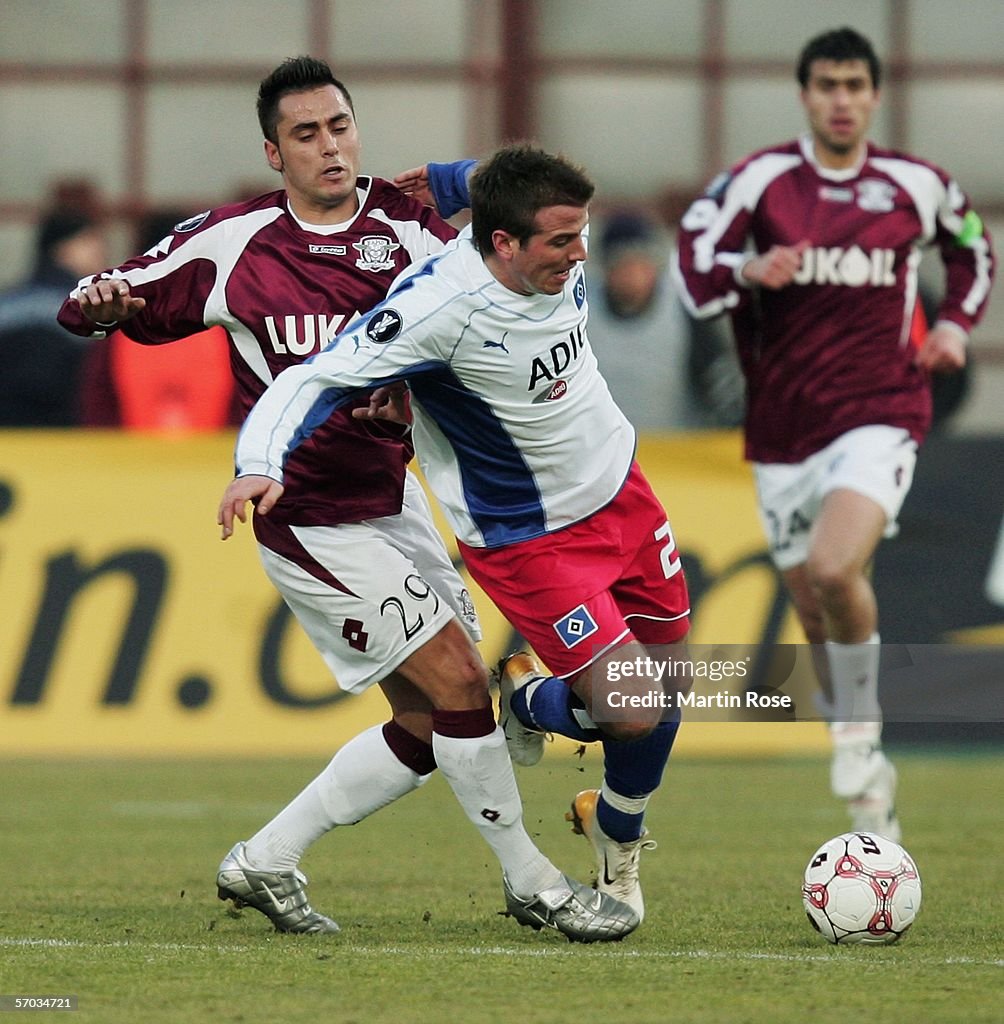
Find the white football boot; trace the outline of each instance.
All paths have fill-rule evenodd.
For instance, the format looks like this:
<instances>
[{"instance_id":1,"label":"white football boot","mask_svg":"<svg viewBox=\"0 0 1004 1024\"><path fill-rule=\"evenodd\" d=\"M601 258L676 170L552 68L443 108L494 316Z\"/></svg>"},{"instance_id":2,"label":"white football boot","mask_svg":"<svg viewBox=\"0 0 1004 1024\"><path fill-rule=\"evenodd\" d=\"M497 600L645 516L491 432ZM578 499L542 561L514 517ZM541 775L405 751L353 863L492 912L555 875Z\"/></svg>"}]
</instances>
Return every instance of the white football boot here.
<instances>
[{"instance_id":1,"label":"white football boot","mask_svg":"<svg viewBox=\"0 0 1004 1024\"><path fill-rule=\"evenodd\" d=\"M644 917L644 903L639 876L639 861L642 850L653 850L657 848L657 842L649 837L646 829L639 839L626 843L620 843L605 834L596 820L596 805L601 791L593 789L582 791L573 799L570 810L564 817L572 823L573 833L584 835L593 846L597 863L597 876L596 887L599 891L610 895L631 907L637 913L640 922Z\"/></svg>"},{"instance_id":2,"label":"white football boot","mask_svg":"<svg viewBox=\"0 0 1004 1024\"><path fill-rule=\"evenodd\" d=\"M860 798L878 778L885 762L880 743L881 727L878 723L835 723L830 726L833 748L830 777L832 793L839 798L847 800Z\"/></svg>"},{"instance_id":3,"label":"white football boot","mask_svg":"<svg viewBox=\"0 0 1004 1024\"><path fill-rule=\"evenodd\" d=\"M895 798L897 779L896 769L880 750L877 755L882 759L880 770L862 795L847 802L854 831L875 833L897 843L901 842L902 830L896 813Z\"/></svg>"},{"instance_id":4,"label":"white football boot","mask_svg":"<svg viewBox=\"0 0 1004 1024\"><path fill-rule=\"evenodd\" d=\"M896 842L900 841L901 831L895 808L895 797L897 781L896 770L882 750L880 742L881 723L836 723L831 726L834 750L831 766L831 788L835 796L847 801L854 831L874 832Z\"/></svg>"}]
</instances>

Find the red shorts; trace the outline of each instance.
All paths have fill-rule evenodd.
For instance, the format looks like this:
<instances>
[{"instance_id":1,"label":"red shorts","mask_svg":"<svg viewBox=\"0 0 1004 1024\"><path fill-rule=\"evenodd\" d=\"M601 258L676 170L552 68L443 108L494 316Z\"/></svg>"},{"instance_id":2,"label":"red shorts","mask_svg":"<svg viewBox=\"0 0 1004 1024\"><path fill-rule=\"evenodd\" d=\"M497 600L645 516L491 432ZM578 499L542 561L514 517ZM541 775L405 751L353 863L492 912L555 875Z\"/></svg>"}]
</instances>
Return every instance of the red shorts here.
<instances>
[{"instance_id":1,"label":"red shorts","mask_svg":"<svg viewBox=\"0 0 1004 1024\"><path fill-rule=\"evenodd\" d=\"M554 674L572 678L609 650L634 638L648 647L679 641L688 632L689 597L675 542L664 510L636 463L621 490L608 505L585 520L542 537L493 549L473 548L461 543L459 547L470 573L511 624L518 629Z\"/></svg>"}]
</instances>

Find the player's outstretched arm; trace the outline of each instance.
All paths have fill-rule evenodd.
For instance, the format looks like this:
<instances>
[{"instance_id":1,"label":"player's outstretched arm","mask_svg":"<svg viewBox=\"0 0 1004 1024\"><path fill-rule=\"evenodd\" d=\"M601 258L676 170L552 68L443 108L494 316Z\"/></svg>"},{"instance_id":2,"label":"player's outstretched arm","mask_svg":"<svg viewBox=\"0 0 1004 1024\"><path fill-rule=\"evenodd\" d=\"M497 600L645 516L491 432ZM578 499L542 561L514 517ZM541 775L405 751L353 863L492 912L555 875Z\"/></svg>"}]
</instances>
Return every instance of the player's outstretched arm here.
<instances>
[{"instance_id":1,"label":"player's outstretched arm","mask_svg":"<svg viewBox=\"0 0 1004 1024\"><path fill-rule=\"evenodd\" d=\"M96 324L106 324L117 323L130 319L146 307L146 299L131 296L129 283L120 279L111 278L98 280L80 288L75 296L83 315Z\"/></svg>"},{"instance_id":2,"label":"player's outstretched arm","mask_svg":"<svg viewBox=\"0 0 1004 1024\"><path fill-rule=\"evenodd\" d=\"M218 509L217 522L221 527L221 539L225 540L233 534L235 517L243 523L247 522L246 503L258 497L257 514L267 515L285 491L283 485L269 477L256 475L248 475L234 479L228 486L222 498Z\"/></svg>"}]
</instances>

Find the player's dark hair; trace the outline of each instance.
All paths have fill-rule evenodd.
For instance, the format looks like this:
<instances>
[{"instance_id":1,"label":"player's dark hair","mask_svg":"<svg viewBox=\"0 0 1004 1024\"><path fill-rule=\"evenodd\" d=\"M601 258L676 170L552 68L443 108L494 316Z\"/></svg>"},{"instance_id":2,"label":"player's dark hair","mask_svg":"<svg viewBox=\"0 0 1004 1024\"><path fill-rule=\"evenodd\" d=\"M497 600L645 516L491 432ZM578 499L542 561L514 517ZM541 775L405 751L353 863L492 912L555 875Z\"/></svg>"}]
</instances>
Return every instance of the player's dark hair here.
<instances>
[{"instance_id":1,"label":"player's dark hair","mask_svg":"<svg viewBox=\"0 0 1004 1024\"><path fill-rule=\"evenodd\" d=\"M812 63L817 60L828 60L838 62L860 60L868 63L873 88L878 90L881 82L881 64L869 40L852 28L845 27L834 30L830 30L811 39L803 49L797 65L796 76L802 88L807 87Z\"/></svg>"},{"instance_id":2,"label":"player's dark hair","mask_svg":"<svg viewBox=\"0 0 1004 1024\"><path fill-rule=\"evenodd\" d=\"M560 205L586 207L594 194L595 186L581 169L560 156L549 154L528 144L513 144L499 149L489 158L478 165L469 182L471 204L473 241L482 255L490 255L494 250L492 236L494 231L503 230L524 243L534 232L534 222L538 211L546 207Z\"/></svg>"},{"instance_id":3,"label":"player's dark hair","mask_svg":"<svg viewBox=\"0 0 1004 1024\"><path fill-rule=\"evenodd\" d=\"M354 112L351 96L344 84L335 78L328 64L320 59L307 56L300 56L286 59L265 78L260 84L257 100L257 113L262 132L265 138L274 143L278 143L277 128L279 117L278 109L280 101L285 95L308 91L328 85L333 85L340 91L349 107Z\"/></svg>"}]
</instances>

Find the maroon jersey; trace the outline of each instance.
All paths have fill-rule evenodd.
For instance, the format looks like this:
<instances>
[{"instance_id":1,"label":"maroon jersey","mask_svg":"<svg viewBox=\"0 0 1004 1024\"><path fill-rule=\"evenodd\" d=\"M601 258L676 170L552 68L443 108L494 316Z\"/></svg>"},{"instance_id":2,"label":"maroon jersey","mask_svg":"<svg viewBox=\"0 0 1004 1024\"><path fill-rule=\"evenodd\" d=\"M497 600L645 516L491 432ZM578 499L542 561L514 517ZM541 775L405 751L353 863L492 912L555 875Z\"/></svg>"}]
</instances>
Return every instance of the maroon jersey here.
<instances>
[{"instance_id":1,"label":"maroon jersey","mask_svg":"<svg viewBox=\"0 0 1004 1024\"><path fill-rule=\"evenodd\" d=\"M872 423L904 427L919 443L930 424L931 406L928 376L914 365L909 329L918 294L917 270L922 246L937 245L946 270L946 290L937 319L953 321L967 334L985 310L995 263L988 233L956 183L941 169L912 157L869 145L861 166L841 172L822 168L814 160L810 138L756 152L713 183L682 219L676 265L678 285L691 315L703 318L729 312L747 384L746 456L760 462L799 462L851 429ZM753 252L764 253L774 244L794 246L804 239L809 243L793 283L779 290L753 288L738 278L738 268Z\"/></svg>"},{"instance_id":2,"label":"maroon jersey","mask_svg":"<svg viewBox=\"0 0 1004 1024\"><path fill-rule=\"evenodd\" d=\"M282 190L199 215L183 223L152 250L96 277L118 277L128 281L132 295L146 299L146 308L121 326L126 335L143 344L158 344L182 338L218 324L229 334L231 365L244 415L280 371L317 353L353 319L382 300L395 277L412 262L440 249L457 233L433 212L380 178L358 178L359 210L347 223L329 226L304 225L291 213ZM395 514L400 512L405 468L413 453L400 428L391 423L353 420L350 406L337 411L290 456L285 475L285 493L269 518L277 524L330 525ZM95 332L95 325L84 317L72 297L63 304L57 319L70 331L84 336Z\"/></svg>"}]
</instances>

